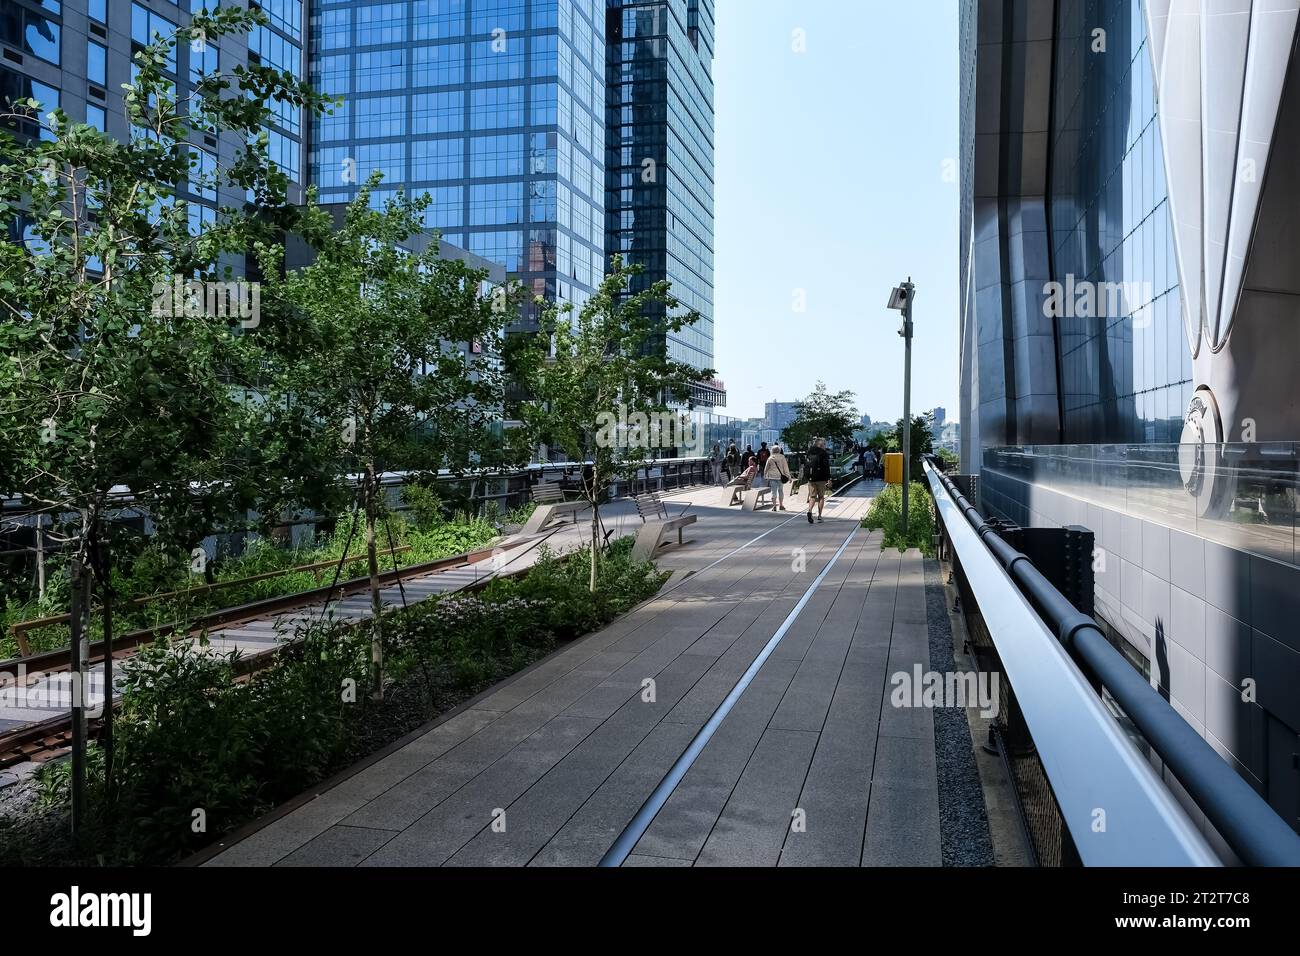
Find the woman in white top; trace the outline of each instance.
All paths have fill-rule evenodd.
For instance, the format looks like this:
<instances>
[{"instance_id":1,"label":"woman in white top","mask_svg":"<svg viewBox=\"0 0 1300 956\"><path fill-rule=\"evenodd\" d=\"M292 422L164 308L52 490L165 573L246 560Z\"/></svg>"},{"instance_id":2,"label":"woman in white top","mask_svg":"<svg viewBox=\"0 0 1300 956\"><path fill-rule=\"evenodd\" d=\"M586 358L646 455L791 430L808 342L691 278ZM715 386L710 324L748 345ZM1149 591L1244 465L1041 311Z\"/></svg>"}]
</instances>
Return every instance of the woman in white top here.
<instances>
[{"instance_id":1,"label":"woman in white top","mask_svg":"<svg viewBox=\"0 0 1300 956\"><path fill-rule=\"evenodd\" d=\"M791 480L788 461L784 455L779 445L774 445L765 466L763 476L768 482L773 498L773 510L785 511L783 483Z\"/></svg>"}]
</instances>

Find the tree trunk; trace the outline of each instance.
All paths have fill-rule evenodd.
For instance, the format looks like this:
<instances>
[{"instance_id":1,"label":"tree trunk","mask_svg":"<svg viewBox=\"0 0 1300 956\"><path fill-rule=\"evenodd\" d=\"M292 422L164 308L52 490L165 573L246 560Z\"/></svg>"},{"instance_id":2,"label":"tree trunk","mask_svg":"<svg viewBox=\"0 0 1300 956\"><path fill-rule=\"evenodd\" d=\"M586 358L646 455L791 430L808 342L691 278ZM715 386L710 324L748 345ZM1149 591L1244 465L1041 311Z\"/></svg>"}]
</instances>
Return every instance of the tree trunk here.
<instances>
[{"instance_id":1,"label":"tree trunk","mask_svg":"<svg viewBox=\"0 0 1300 956\"><path fill-rule=\"evenodd\" d=\"M103 695L104 699L100 743L105 755L104 781L106 790L111 790L112 783L114 747L113 742L113 638L112 605L113 594L111 586L110 551L100 543L97 566L100 577L100 590L105 651L103 669L104 680Z\"/></svg>"},{"instance_id":2,"label":"tree trunk","mask_svg":"<svg viewBox=\"0 0 1300 956\"><path fill-rule=\"evenodd\" d=\"M85 705L88 671L87 663L88 651L87 621L89 614L91 576L79 555L73 558L69 568L71 579L70 612L71 718L71 831L74 839L80 839L85 815L86 757L87 734Z\"/></svg>"},{"instance_id":3,"label":"tree trunk","mask_svg":"<svg viewBox=\"0 0 1300 956\"><path fill-rule=\"evenodd\" d=\"M372 697L377 700L383 699L383 658L382 611L379 582L379 572L376 547L376 537L378 481L374 464L370 462L367 467L365 482L365 502L366 546L372 613L372 662L373 676Z\"/></svg>"},{"instance_id":4,"label":"tree trunk","mask_svg":"<svg viewBox=\"0 0 1300 956\"><path fill-rule=\"evenodd\" d=\"M589 591L594 594L597 589L599 550L600 552L599 515L599 506L593 494L592 503L591 544L590 577L589 584Z\"/></svg>"}]
</instances>

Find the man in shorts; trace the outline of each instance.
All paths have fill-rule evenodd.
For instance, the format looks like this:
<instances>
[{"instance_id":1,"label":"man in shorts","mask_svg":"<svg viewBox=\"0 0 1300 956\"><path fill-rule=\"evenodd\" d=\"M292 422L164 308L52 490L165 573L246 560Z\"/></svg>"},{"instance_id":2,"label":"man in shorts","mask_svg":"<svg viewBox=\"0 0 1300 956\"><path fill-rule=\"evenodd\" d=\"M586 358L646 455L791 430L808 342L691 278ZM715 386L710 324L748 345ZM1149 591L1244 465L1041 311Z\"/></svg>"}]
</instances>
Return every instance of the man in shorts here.
<instances>
[{"instance_id":1,"label":"man in shorts","mask_svg":"<svg viewBox=\"0 0 1300 956\"><path fill-rule=\"evenodd\" d=\"M830 482L830 458L824 438L817 438L808 454L807 469L809 479L807 520L810 524L814 522L813 509L814 502L817 508L816 522L820 523L824 520L822 514L826 496L829 492Z\"/></svg>"}]
</instances>

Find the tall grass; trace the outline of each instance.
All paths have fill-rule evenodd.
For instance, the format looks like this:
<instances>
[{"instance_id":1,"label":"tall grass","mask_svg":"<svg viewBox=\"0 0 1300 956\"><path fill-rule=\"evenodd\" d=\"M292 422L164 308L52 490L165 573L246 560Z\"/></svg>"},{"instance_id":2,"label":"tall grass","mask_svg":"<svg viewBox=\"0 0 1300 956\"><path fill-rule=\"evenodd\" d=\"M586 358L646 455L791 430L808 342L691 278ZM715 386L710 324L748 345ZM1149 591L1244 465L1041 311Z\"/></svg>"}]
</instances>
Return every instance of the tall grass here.
<instances>
[{"instance_id":1,"label":"tall grass","mask_svg":"<svg viewBox=\"0 0 1300 956\"><path fill-rule=\"evenodd\" d=\"M905 539L902 530L902 485L887 485L873 501L861 525L872 530L884 530L883 547L903 550L917 548L927 555L933 554L934 517L931 497L927 487L921 483L912 482L909 489L908 527Z\"/></svg>"}]
</instances>

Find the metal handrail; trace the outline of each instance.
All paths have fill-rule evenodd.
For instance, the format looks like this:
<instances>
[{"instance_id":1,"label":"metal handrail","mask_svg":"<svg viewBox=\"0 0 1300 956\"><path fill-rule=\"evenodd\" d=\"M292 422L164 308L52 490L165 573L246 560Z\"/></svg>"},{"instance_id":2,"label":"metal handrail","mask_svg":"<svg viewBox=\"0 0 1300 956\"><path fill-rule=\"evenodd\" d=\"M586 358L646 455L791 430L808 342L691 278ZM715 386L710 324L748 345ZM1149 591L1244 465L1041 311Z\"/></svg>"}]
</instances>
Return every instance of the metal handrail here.
<instances>
[{"instance_id":1,"label":"metal handrail","mask_svg":"<svg viewBox=\"0 0 1300 956\"><path fill-rule=\"evenodd\" d=\"M1085 862L1097 841L1065 808L1076 803L1075 785L1093 792L1099 782L1108 789L1118 784L1099 766L1080 766L1079 740L1068 738L1085 729L1074 722L1073 702L1062 699L1031 672L1052 661L1070 663L1077 687L1086 688L1092 714L1101 713L1117 735L1120 729L1072 662L1076 658L1111 695L1193 799L1198 807L1242 862L1256 866L1300 866L1300 838L1123 657L1092 618L1078 611L1038 570L1027 557L1008 544L967 500L952 482L927 460L924 467L947 531L973 588L972 565L994 563L1035 621L1034 634L1052 636L1043 619L1055 630L1054 638L1027 648L1022 635L995 619L1007 588L1002 587L991 607L977 594L986 622L1013 685L1067 823ZM1131 743L1121 736L1146 773L1164 796L1151 805L1178 816L1181 827L1191 822ZM1076 752L1066 758L1069 768L1048 766L1047 751L1056 744L1063 715L1069 722L1065 746ZM1096 780L1082 784L1070 770L1080 771ZM1037 713L1047 690L1045 701L1054 714ZM1107 820L1114 824L1117 814L1107 809ZM1026 653L1038 660L1024 660Z\"/></svg>"},{"instance_id":2,"label":"metal handrail","mask_svg":"<svg viewBox=\"0 0 1300 956\"><path fill-rule=\"evenodd\" d=\"M929 461L924 465L940 520L979 606L1020 709L1033 734L1034 744L1081 860L1087 866L1214 866L1220 863L1197 828L1107 710L1039 616L968 521Z\"/></svg>"}]
</instances>

